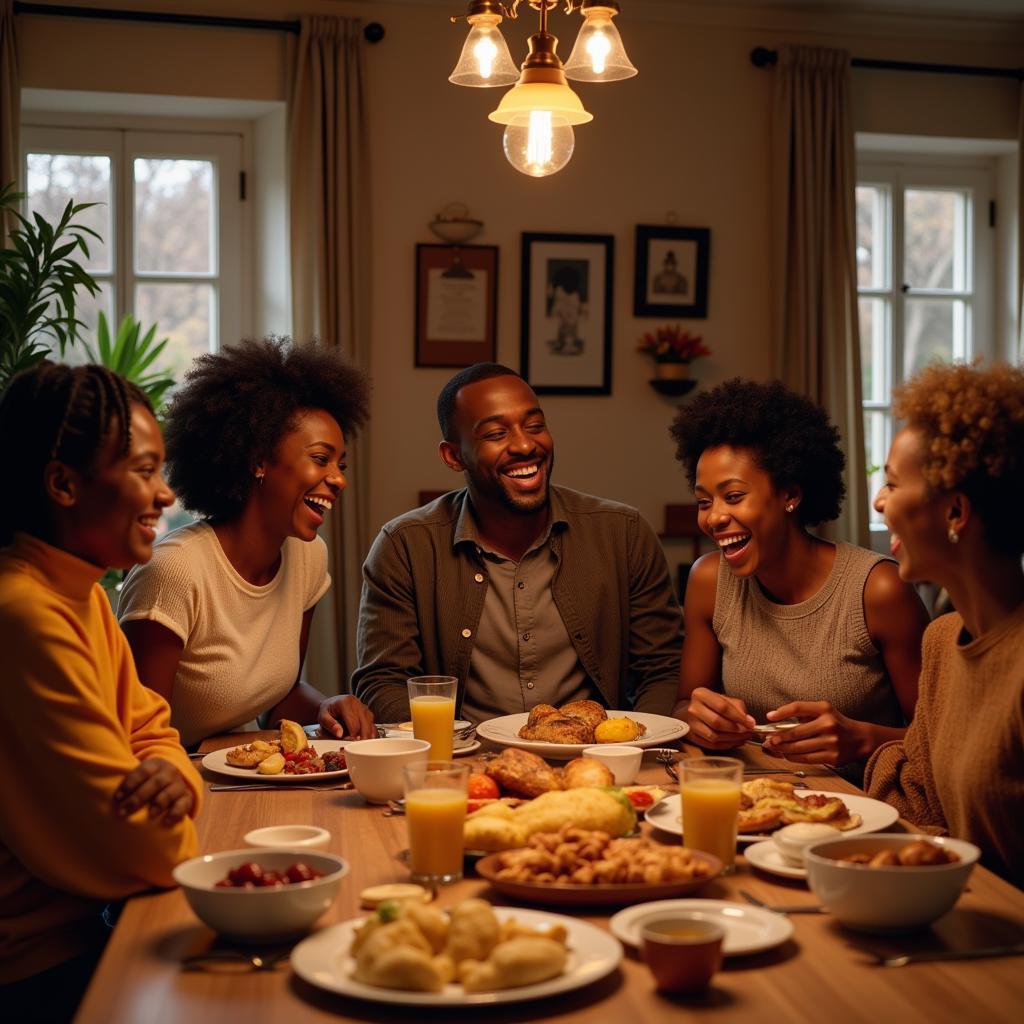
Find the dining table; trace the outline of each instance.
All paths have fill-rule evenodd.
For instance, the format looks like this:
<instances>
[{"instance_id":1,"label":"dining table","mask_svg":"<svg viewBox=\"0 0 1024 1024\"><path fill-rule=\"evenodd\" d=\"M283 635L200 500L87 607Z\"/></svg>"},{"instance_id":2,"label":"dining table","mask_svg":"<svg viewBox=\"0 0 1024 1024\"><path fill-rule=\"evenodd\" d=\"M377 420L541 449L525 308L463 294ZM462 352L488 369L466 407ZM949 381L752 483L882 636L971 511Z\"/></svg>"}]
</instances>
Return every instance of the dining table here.
<instances>
[{"instance_id":1,"label":"dining table","mask_svg":"<svg viewBox=\"0 0 1024 1024\"><path fill-rule=\"evenodd\" d=\"M324 990L297 977L286 956L268 969L186 970L185 959L224 944L192 912L181 890L151 891L127 900L75 1020L80 1024L265 1024L304 1024L308 1022L475 1021L628 1022L642 1024L692 1020L800 1024L859 1022L921 1024L966 1019L982 1022L1020 1021L1024 1015L1024 959L1012 957L921 962L899 967L880 966L878 955L987 947L1024 942L1024 892L978 864L956 906L928 929L909 934L876 936L846 929L827 913L790 914L793 936L772 950L727 958L704 993L687 996L660 993L646 965L630 947L612 973L583 987L531 1001L435 1008L367 1001ZM243 836L252 829L279 824L312 824L330 831L330 850L350 864L333 905L314 926L315 932L369 913L360 906L360 891L377 884L408 881L408 870L400 856L408 845L405 819L327 782L318 790L288 786L207 792L196 824L202 853L243 848ZM764 873L748 862L740 846L734 873L717 877L694 895L698 898L744 902L741 890L771 905L813 905L817 901L804 882ZM525 904L499 895L469 868L463 880L439 890L436 902L443 908L477 895L499 906L540 909L581 919L607 931L614 908ZM864 795L841 776L824 766L792 765L748 743L735 753L748 767L806 772L776 777L838 794ZM663 766L652 755L644 758L638 782L674 788ZM253 739L250 733L207 739L202 751L211 751ZM203 770L205 786L232 781ZM474 770L482 770L486 749L468 758ZM679 742L681 758L702 753ZM679 837L657 833L661 841L680 843ZM914 831L909 823L900 820L892 829ZM651 824L641 822L642 834L654 835Z\"/></svg>"}]
</instances>

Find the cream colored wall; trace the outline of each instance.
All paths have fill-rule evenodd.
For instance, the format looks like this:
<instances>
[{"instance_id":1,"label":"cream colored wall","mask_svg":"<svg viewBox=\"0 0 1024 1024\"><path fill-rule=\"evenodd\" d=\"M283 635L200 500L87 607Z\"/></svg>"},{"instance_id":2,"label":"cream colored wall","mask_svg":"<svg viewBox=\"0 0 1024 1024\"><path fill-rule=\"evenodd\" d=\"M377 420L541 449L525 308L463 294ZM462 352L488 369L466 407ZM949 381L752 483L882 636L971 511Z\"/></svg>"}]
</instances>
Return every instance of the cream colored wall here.
<instances>
[{"instance_id":1,"label":"cream colored wall","mask_svg":"<svg viewBox=\"0 0 1024 1024\"><path fill-rule=\"evenodd\" d=\"M487 224L480 242L500 246L498 360L519 366L519 233L540 230L613 234L616 238L612 396L596 398L549 397L544 401L558 445L558 481L632 503L658 526L665 502L685 500L686 491L666 433L674 407L648 387L649 365L632 350L638 334L662 321L632 318L633 233L636 223L660 223L674 210L680 223L712 229L709 317L695 324L715 354L695 368L703 386L739 373L761 378L768 373L768 125L773 73L751 67L749 49L787 41L844 46L857 56L1018 66L1024 38L1022 28L979 20L931 22L830 17L671 5L652 7L661 21L630 16L630 3L618 23L641 75L629 82L578 89L596 119L577 131L577 153L566 170L548 180L529 180L513 171L501 154L501 132L485 118L496 102L495 91L456 89L445 81L465 33L446 20L462 4L334 3L312 0L215 0L184 3L119 1L120 6L279 18L310 12L355 14L384 23L388 37L366 51L374 168L374 398L371 513L376 524L412 506L418 489L447 487L459 482L437 461L434 398L450 371L413 369L413 244L434 241L425 225L446 202L459 199ZM20 17L19 21L25 86L279 100L286 96L286 36L264 33ZM1014 82L858 71L853 74L855 122L860 131L1011 138L1016 132L1018 86ZM533 15L526 15L507 32L515 55L522 53ZM560 13L550 19L555 32L571 23ZM570 32L563 31L563 57L571 44Z\"/></svg>"}]
</instances>

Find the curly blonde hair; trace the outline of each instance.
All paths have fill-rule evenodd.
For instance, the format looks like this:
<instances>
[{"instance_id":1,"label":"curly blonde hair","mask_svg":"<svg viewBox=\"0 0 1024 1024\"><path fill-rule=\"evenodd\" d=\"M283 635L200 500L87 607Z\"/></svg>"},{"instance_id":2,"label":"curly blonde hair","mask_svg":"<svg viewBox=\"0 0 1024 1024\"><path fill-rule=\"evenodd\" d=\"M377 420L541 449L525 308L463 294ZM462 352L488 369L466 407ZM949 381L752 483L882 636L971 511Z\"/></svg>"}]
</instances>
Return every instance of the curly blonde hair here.
<instances>
[{"instance_id":1,"label":"curly blonde hair","mask_svg":"<svg viewBox=\"0 0 1024 1024\"><path fill-rule=\"evenodd\" d=\"M969 496L984 524L990 544L1013 555L1021 553L1024 543L1017 523L1024 498L1024 369L1001 364L985 369L960 364L948 365L932 364L895 391L895 412L922 436L922 472L929 487L935 490L960 490Z\"/></svg>"}]
</instances>

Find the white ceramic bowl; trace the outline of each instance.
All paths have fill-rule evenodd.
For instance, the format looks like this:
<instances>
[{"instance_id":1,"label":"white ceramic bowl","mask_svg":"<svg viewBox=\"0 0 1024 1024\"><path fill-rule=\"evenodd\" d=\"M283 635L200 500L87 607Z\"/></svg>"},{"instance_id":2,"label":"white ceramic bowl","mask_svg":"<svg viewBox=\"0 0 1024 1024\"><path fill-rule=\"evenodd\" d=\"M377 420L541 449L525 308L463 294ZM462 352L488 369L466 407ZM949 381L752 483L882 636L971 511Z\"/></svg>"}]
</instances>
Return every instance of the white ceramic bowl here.
<instances>
[{"instance_id":1,"label":"white ceramic bowl","mask_svg":"<svg viewBox=\"0 0 1024 1024\"><path fill-rule=\"evenodd\" d=\"M967 841L903 833L879 833L846 838L827 839L812 845L805 853L809 887L828 911L843 924L855 930L880 933L906 931L927 926L947 912L955 904L980 853L977 847ZM841 856L856 853L872 854L888 849L897 850L919 838L949 850L960 858L958 862L929 866L872 867L837 860Z\"/></svg>"},{"instance_id":2,"label":"white ceramic bowl","mask_svg":"<svg viewBox=\"0 0 1024 1024\"><path fill-rule=\"evenodd\" d=\"M798 822L783 827L772 834L771 841L778 850L783 860L795 867L804 867L806 848L823 840L833 838L842 838L839 830L824 823L808 822Z\"/></svg>"},{"instance_id":3,"label":"white ceramic bowl","mask_svg":"<svg viewBox=\"0 0 1024 1024\"><path fill-rule=\"evenodd\" d=\"M331 839L330 832L324 829L307 825L281 825L256 829L245 834L243 838L247 845L257 847L296 848L319 850L326 849Z\"/></svg>"},{"instance_id":4,"label":"white ceramic bowl","mask_svg":"<svg viewBox=\"0 0 1024 1024\"><path fill-rule=\"evenodd\" d=\"M274 849L258 850L248 848L199 856L184 862L174 869L173 876L182 889L193 911L210 928L235 940L258 942L285 939L305 933L329 907L336 897L341 880L348 871L348 863L340 857L323 852ZM217 888L216 883L226 877L229 871L253 860L265 869L283 870L300 860L323 874L320 878L273 888Z\"/></svg>"},{"instance_id":5,"label":"white ceramic bowl","mask_svg":"<svg viewBox=\"0 0 1024 1024\"><path fill-rule=\"evenodd\" d=\"M582 756L594 758L607 766L612 771L615 786L627 786L634 782L640 769L643 752L642 748L628 745L615 745L606 744L587 747L582 750Z\"/></svg>"},{"instance_id":6,"label":"white ceramic bowl","mask_svg":"<svg viewBox=\"0 0 1024 1024\"><path fill-rule=\"evenodd\" d=\"M430 742L413 738L390 738L361 740L347 744L344 752L351 780L357 791L370 803L384 804L391 800L400 800L404 795L402 770L406 765L429 760Z\"/></svg>"}]
</instances>

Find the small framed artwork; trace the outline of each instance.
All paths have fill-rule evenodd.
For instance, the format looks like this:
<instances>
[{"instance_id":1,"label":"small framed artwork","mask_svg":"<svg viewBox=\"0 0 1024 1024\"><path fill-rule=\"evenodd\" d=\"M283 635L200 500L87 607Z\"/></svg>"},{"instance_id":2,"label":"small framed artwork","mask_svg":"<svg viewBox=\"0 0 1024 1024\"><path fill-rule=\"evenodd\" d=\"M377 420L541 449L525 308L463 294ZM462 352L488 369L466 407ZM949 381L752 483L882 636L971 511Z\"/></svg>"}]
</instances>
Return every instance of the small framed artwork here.
<instances>
[{"instance_id":1,"label":"small framed artwork","mask_svg":"<svg viewBox=\"0 0 1024 1024\"><path fill-rule=\"evenodd\" d=\"M430 244L416 244L415 348L415 366L420 367L464 367L480 361L494 362L496 353L496 333L498 248L494 246L457 246Z\"/></svg>"},{"instance_id":2,"label":"small framed artwork","mask_svg":"<svg viewBox=\"0 0 1024 1024\"><path fill-rule=\"evenodd\" d=\"M522 235L521 326L521 373L537 394L608 395L611 390L611 341L614 238L609 235L526 233Z\"/></svg>"},{"instance_id":3,"label":"small framed artwork","mask_svg":"<svg viewBox=\"0 0 1024 1024\"><path fill-rule=\"evenodd\" d=\"M709 267L710 229L638 225L636 231L636 251L634 305L634 315L638 317L672 317L703 318L707 316L708 273Z\"/></svg>"}]
</instances>

